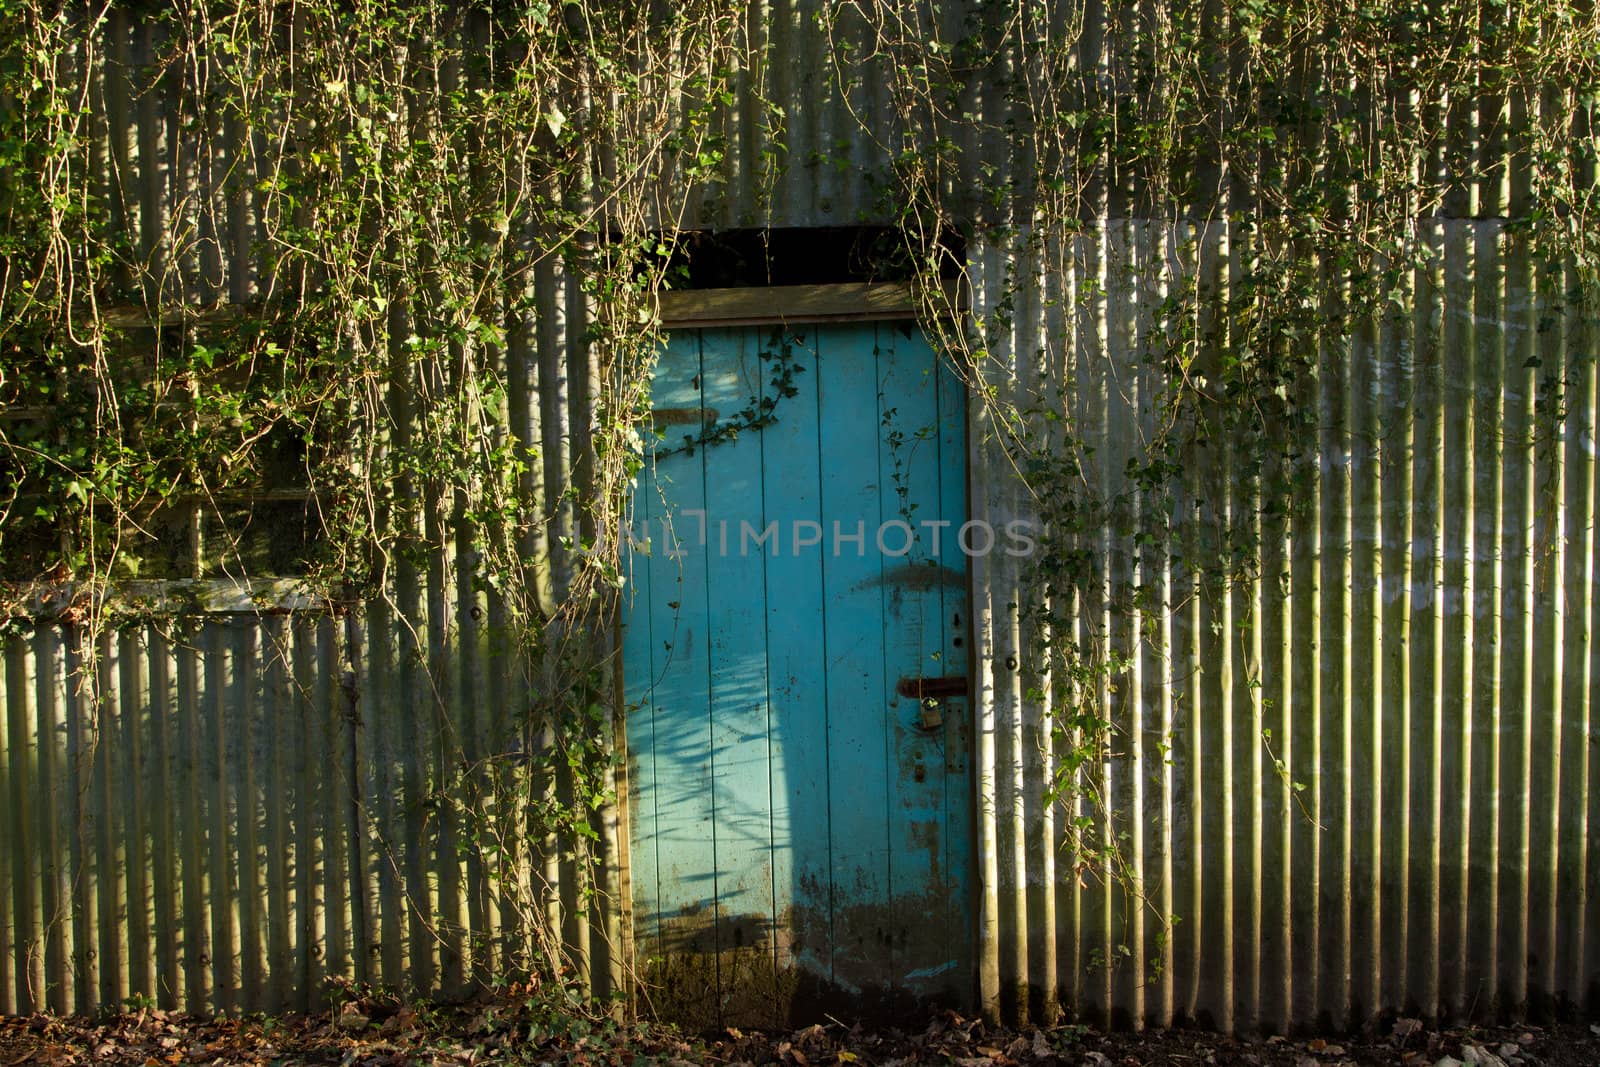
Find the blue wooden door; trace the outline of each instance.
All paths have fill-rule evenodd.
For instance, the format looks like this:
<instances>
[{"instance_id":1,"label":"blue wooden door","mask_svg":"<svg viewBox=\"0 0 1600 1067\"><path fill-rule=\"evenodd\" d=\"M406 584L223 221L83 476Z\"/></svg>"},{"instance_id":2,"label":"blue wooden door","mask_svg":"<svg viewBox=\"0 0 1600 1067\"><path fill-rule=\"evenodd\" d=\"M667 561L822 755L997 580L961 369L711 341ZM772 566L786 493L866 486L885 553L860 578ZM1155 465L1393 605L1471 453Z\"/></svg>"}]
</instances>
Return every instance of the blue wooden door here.
<instances>
[{"instance_id":1,"label":"blue wooden door","mask_svg":"<svg viewBox=\"0 0 1600 1067\"><path fill-rule=\"evenodd\" d=\"M760 327L675 331L652 379L657 442L634 494L624 648L632 826L631 877L637 955L655 1008L692 1026L781 1024L829 1011L871 1011L918 998L960 1003L970 999L970 806L968 701L956 693L967 670L967 562L956 537L965 517L964 395L960 384L910 325L888 323L781 330Z\"/></svg>"}]
</instances>

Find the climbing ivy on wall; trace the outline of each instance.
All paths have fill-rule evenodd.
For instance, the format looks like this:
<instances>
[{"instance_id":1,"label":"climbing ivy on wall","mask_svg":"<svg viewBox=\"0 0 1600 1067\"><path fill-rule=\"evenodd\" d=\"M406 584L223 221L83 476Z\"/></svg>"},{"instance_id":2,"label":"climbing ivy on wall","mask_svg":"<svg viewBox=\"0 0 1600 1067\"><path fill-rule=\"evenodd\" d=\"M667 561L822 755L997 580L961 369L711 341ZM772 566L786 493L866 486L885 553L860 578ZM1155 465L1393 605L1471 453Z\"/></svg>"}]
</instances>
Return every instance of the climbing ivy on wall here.
<instances>
[{"instance_id":1,"label":"climbing ivy on wall","mask_svg":"<svg viewBox=\"0 0 1600 1067\"><path fill-rule=\"evenodd\" d=\"M660 280L647 255L683 208L670 190L697 181L721 156L709 124L737 45L734 10L693 4L648 20L601 5L539 4L476 11L444 5L207 4L131 13L154 24L152 63L130 71L125 57L103 55L103 27L120 9L11 3L5 52L4 382L7 406L51 418L8 421L4 443L15 473L4 485L8 567L83 581L138 576L146 518L177 498L216 500L289 483L315 497L320 548L308 562L314 584L381 587L398 554L429 551L414 502L454 494L453 526L467 520L488 572L521 568L520 537L541 522L522 498L534 456L509 428L505 347L532 342L535 274L558 268L577 280L593 319L573 311L614 390L599 395L592 485L615 483L638 453L630 442L649 325L643 299ZM178 117L168 145L141 145L146 178L165 164L168 204L141 203L121 137L107 137L106 81L132 77L129 98L158 93ZM222 214L200 200L214 194L252 219L254 262L221 264ZM517 612L547 618L560 608L530 595ZM615 583L609 560L581 580ZM615 491L584 497L611 508Z\"/></svg>"},{"instance_id":2,"label":"climbing ivy on wall","mask_svg":"<svg viewBox=\"0 0 1600 1067\"><path fill-rule=\"evenodd\" d=\"M568 975L544 864L559 853L586 865L612 779L611 691L600 650L622 581L614 532L641 455L649 366L659 342L651 308L687 198L721 162L724 142L712 123L744 58L742 7L713 1L646 6L536 0L514 4L249 0L156 5L4 0L0 15L0 289L0 566L7 630L27 629L40 611L72 629L85 666L76 684L93 686L98 635L142 618L159 626L180 597L141 604L139 579L293 579L292 603L340 613L378 601L415 637L422 584L472 589L522 670L522 743L437 784L428 809L458 805L462 835L514 911L504 923L531 941L506 959L547 976ZM283 583L250 585L278 608Z\"/></svg>"},{"instance_id":3,"label":"climbing ivy on wall","mask_svg":"<svg viewBox=\"0 0 1600 1067\"><path fill-rule=\"evenodd\" d=\"M447 557L493 598L542 695L536 707L585 783L565 803L531 790L519 800L531 826L583 836L604 793L606 691L591 650L622 580L613 537L648 427L648 369L658 339L650 308L690 198L715 197L730 139L724 115L741 113L775 149L744 162L767 189L787 166L785 112L768 98L771 61L749 32L763 12L720 0L645 6L566 0L479 4L208 0L174 6L0 1L0 270L0 573L73 587L68 620L92 630L112 624L100 592L125 579L291 573L327 601L392 597L398 576ZM889 161L872 214L895 224L925 284L928 330L961 370L1052 534L1031 573L1029 683L1057 709L1060 800L1105 805L1094 771L1116 740L1103 699L1125 672L1103 637L1082 640L1059 608L1105 578L1086 540L1106 532L1199 561L1216 584L1260 574L1259 549L1219 519L1234 488L1190 475L1196 444L1227 442L1244 495L1283 517L1301 504L1321 354L1396 314L1438 261L1424 219L1498 217L1535 263L1576 280L1571 300L1591 309L1600 256L1593 113L1600 96L1600 23L1589 4L1255 2L1091 6L984 0L972 4L820 3L806 20L829 44L820 92L851 102L870 84L889 108L852 111ZM1069 324L1107 294L1055 284L1080 274L1092 229L1106 219L1161 222L1172 236L1151 279L1161 293L1137 346L1160 383L1147 432L1116 479L1104 480L1066 393L1017 395L1001 350L1020 306L1055 301ZM553 325L535 295L555 277L569 278L566 320L598 373L593 417L575 416L571 485L547 486L517 363ZM950 229L1011 249L1012 271L966 319L946 313ZM115 101L151 98L173 110L165 143L129 145ZM109 24L148 20L151 57L136 67L104 50ZM1082 861L1119 875L1118 846L1089 836L1094 819L1066 824ZM249 221L250 262L223 264L218 201ZM164 159L166 198L145 198L125 177L151 154ZM1144 626L1166 607L1130 583L1118 607ZM516 818L485 822L478 839L513 855ZM1233 242L1225 277L1208 273L1222 225ZM514 792L531 779L499 766L484 789ZM570 573L553 583L550 561L565 545ZM138 77L127 93L107 93L108 79ZM1131 493L1169 506L1131 508ZM1554 433L1559 403L1539 414Z\"/></svg>"},{"instance_id":4,"label":"climbing ivy on wall","mask_svg":"<svg viewBox=\"0 0 1600 1067\"><path fill-rule=\"evenodd\" d=\"M1377 397L1354 392L1378 367L1351 371L1351 395L1340 400L1339 367L1379 360L1380 338L1407 336L1418 307L1445 283L1444 219L1477 219L1490 227L1527 300L1538 287L1540 333L1562 314L1592 330L1600 304L1600 198L1594 116L1600 101L1600 20L1591 4L1235 2L1186 4L839 4L825 17L839 93L848 101L886 92L892 117L867 130L892 161L881 206L922 268L930 329L963 372L980 406L979 429L1008 455L1028 511L1050 531L1024 576L1022 674L1029 702L1051 709L1043 759L1051 763L1064 858L1155 907L1113 827L1143 818L1112 786L1112 766L1136 742L1115 723L1116 707L1129 701L1140 644L1196 595L1212 605L1251 600L1234 589L1289 581L1266 555L1308 518L1331 415L1378 427ZM954 329L935 233L958 224L1004 254L1003 276L970 274L976 296L969 325ZM1531 439L1543 449L1566 434L1566 391L1582 384L1593 354L1571 337L1577 356L1543 365L1533 356ZM1140 366L1118 370L1099 321L1135 314L1124 348ZM1259 743L1293 797L1303 791L1264 728ZM1120 436L1098 422L1116 416L1135 424ZM1169 567L1190 589L1164 587ZM1243 684L1260 689L1259 662ZM1465 259L1448 268L1459 286Z\"/></svg>"}]
</instances>

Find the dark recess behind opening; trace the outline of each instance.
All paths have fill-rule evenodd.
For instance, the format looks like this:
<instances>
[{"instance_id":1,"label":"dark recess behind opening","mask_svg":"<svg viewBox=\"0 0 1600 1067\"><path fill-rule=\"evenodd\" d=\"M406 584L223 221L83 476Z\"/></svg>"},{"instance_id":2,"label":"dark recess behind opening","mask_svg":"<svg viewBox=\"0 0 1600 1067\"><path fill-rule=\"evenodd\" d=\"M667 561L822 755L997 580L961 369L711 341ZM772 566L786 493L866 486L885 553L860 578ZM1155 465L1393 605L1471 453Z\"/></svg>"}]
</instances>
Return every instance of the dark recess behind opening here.
<instances>
[{"instance_id":1,"label":"dark recess behind opening","mask_svg":"<svg viewBox=\"0 0 1600 1067\"><path fill-rule=\"evenodd\" d=\"M854 282L905 282L917 274L902 233L888 227L829 227L680 233L670 263L669 283L673 290L831 284ZM958 277L964 256L964 242L958 233L946 231L939 242L942 278Z\"/></svg>"}]
</instances>

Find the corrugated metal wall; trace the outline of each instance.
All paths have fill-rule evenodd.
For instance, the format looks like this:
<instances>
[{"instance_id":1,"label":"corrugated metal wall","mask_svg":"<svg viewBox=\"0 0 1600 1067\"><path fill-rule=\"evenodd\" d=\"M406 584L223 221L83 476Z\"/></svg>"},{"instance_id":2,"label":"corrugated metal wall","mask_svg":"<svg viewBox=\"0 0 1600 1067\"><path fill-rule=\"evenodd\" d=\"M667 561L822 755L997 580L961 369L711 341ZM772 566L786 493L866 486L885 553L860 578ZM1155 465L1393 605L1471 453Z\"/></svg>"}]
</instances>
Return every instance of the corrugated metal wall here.
<instances>
[{"instance_id":1,"label":"corrugated metal wall","mask_svg":"<svg viewBox=\"0 0 1600 1067\"><path fill-rule=\"evenodd\" d=\"M1358 1023L1383 1010L1448 1015L1547 1007L1554 998L1593 1004L1600 987L1600 850L1592 849L1600 736L1594 717L1595 309L1578 298L1575 272L1534 263L1500 219L1428 221L1418 231L1427 266L1404 275L1391 314L1348 322L1345 343L1325 342L1297 397L1317 414L1300 459L1283 461L1295 487L1287 512L1263 495L1240 445L1199 435L1183 455L1177 508L1127 479L1125 465L1151 441L1166 380L1152 356L1155 307L1188 273L1223 288L1249 253L1251 228L1108 221L1065 249L982 246L971 260L978 315L999 305L1020 262L1065 264L1024 285L1013 317L990 336L991 380L1024 405L1066 390L1058 407L1086 444L1085 494L1118 498L1132 521L1076 535L1092 564L1054 607L1072 622L1056 639L1124 658L1092 702L1114 727L1107 760L1074 779L1103 789L1114 819L1089 800L1042 802L1073 741L1050 730L1056 710L1025 698L1041 681L1028 607L1039 599L1026 566L1000 556L978 561L980 714L981 997L991 1010L1050 1015L1058 1005L1097 1018L1157 1024L1192 1018L1226 1028ZM973 461L974 514L996 523L1041 510L1015 476L1016 448L980 415ZM1144 902L1107 887L1063 842L1068 821L1091 817L1091 841L1118 841ZM1222 579L1231 552L1259 550L1260 568L1239 581ZM1224 324L1199 324L1219 350L1229 343ZM1151 601L1144 613L1131 608L1134 589Z\"/></svg>"},{"instance_id":2,"label":"corrugated metal wall","mask_svg":"<svg viewBox=\"0 0 1600 1067\"><path fill-rule=\"evenodd\" d=\"M538 855L505 857L529 862L516 883L502 881L495 857L468 842L480 825L462 820L455 803L488 778L467 770L497 758L525 766L548 740L525 725L535 692L524 655L507 646L496 606L439 568L399 576L401 614L382 602L343 613L310 606L292 613L212 612L120 629L102 640L95 675L85 678L79 628L45 621L4 638L0 696L0 1012L89 1011L139 996L195 1011L304 1009L322 1006L326 978L345 978L429 994L457 996L543 947L524 937L518 918L537 908L564 935L575 975L600 993L619 988L623 951L618 911L593 904L620 898L617 812L601 812L592 854L547 840ZM562 790L554 774L539 789Z\"/></svg>"},{"instance_id":3,"label":"corrugated metal wall","mask_svg":"<svg viewBox=\"0 0 1600 1067\"><path fill-rule=\"evenodd\" d=\"M621 898L617 811L596 815L595 864L549 839L521 884L505 884L472 847L451 803L462 796L464 767L497 758L537 763L549 735L529 731L530 708L552 684L508 639L503 606L474 583L469 551L452 533L443 491L419 515L417 535L439 546L426 561L395 559L384 601L278 613L300 599L278 587L239 590L201 584L175 598L187 606L168 623L120 628L99 648L97 675L83 677L79 629L48 620L6 628L0 652L0 1012L88 1011L139 995L193 1010L321 1007L325 977L349 978L429 994L458 995L529 947L516 922L517 907L538 907L565 937L574 975L602 994L619 987L623 953L620 911L595 905ZM169 303L253 302L266 285L261 210L250 153L216 155L215 144L242 146L239 129L204 128L182 105L184 72L172 70L167 29L117 8L108 16L92 70L89 103L102 132L93 155L98 192ZM587 447L598 372L582 339L589 322L577 279L546 259L521 310L505 312L506 346L482 357L509 387L501 424L525 444L532 498L550 520L527 538L546 608L564 591L572 565L559 539L576 531L568 492Z\"/></svg>"},{"instance_id":4,"label":"corrugated metal wall","mask_svg":"<svg viewBox=\"0 0 1600 1067\"><path fill-rule=\"evenodd\" d=\"M1117 739L1103 772L1120 819L1094 831L1119 840L1149 899L1141 908L1103 886L1062 843L1074 811L1043 799L1065 746L1050 734L1052 708L1033 700L1026 571L1002 556L978 563L979 1000L987 1011L1048 1016L1058 1008L1134 1022L1198 1018L1225 1027L1349 1021L1391 1008L1451 1014L1559 995L1594 1002L1600 982L1600 881L1593 684L1596 326L1569 294L1575 278L1530 262L1494 218L1424 221L1429 267L1406 277L1401 318L1358 324L1304 384L1318 435L1288 517L1263 508L1255 483L1231 478L1227 450L1188 456L1189 496L1208 508L1182 535L1135 492L1126 503L1151 523L1152 539L1087 538L1095 575L1064 606L1080 639L1122 652L1131 666L1100 694ZM140 993L193 1008L306 1006L324 974L432 991L461 989L505 912L437 794L462 759L515 750L511 725L529 697L524 666L489 641L497 609L442 559L398 574L394 603L290 615L226 612L115 634L100 651L101 677L82 688L73 629L46 624L6 637L0 686L0 1010L86 1009ZM1016 278L1035 279L991 342L988 372L1015 398L1067 387L1064 413L1095 448L1090 481L1113 486L1151 424L1162 381L1140 346L1156 305L1187 269L1225 287L1243 231L1105 221L1069 248L976 241L969 248L974 313L994 324ZM751 4L748 85L785 111L782 144L773 145L754 108L731 107L725 184L707 193L691 222L707 226L848 224L879 219L877 175L896 128L883 78L835 91L811 3ZM144 258L188 248L175 273L188 300L252 299L258 219L249 187L222 164L185 156L185 121L145 77L160 51L156 31L118 12L106 28L106 69L90 102L111 134L98 158L118 218ZM535 280L535 311L511 322L504 363L514 430L539 451L534 473L562 531L573 519L556 505L584 448L594 383L577 283L548 263ZM582 867L549 852L547 907L600 988L621 974L625 929L617 909L582 909ZM993 425L973 422L972 513L993 520L1034 510ZM1224 533L1261 550L1257 577L1223 586L1194 562ZM601 901L624 899L615 811L604 817ZM1001 102L966 164L1012 165ZM1118 606L1135 584L1161 604L1143 627ZM537 544L558 590L566 572L554 540ZM1559 433L1534 428L1554 403ZM1202 251L1187 266L1177 248L1192 238Z\"/></svg>"}]
</instances>

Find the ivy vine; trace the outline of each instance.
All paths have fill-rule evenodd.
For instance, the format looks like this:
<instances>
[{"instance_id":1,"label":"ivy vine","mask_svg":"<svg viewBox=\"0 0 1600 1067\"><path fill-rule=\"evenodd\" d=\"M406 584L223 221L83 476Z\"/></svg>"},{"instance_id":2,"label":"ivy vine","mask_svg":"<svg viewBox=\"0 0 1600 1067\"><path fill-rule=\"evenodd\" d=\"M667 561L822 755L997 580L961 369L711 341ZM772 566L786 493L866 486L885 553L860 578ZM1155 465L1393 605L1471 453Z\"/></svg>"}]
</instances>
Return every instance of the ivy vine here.
<instances>
[{"instance_id":1,"label":"ivy vine","mask_svg":"<svg viewBox=\"0 0 1600 1067\"><path fill-rule=\"evenodd\" d=\"M462 571L526 658L539 760L569 769L580 786L560 797L543 789L531 746L465 772L457 790L479 845L506 859L505 886L529 886L530 835L563 834L581 847L607 797L606 674L592 652L623 579L616 553L594 531L616 529L650 432L649 371L660 340L650 308L691 199L715 195L734 144L723 113L740 110L775 149L743 162L767 191L785 166L851 173L849 152L788 160L785 123L746 5L714 0L648 6L548 0L496 3L197 0L170 8L0 0L0 284L0 573L82 591L70 622L92 635L113 625L105 589L140 577L245 578L285 569L326 600L383 599L405 620L404 585L440 558ZM891 2L819 4L806 25L826 39L824 86L889 165L866 180L920 278L929 336L953 360L1051 533L1030 574L1024 675L1052 708L1067 847L1082 864L1129 883L1101 770L1120 739L1106 704L1128 668L1106 634L1076 626L1070 607L1102 584L1100 536L1191 562L1213 589L1260 576L1259 544L1224 518L1231 493L1262 503L1261 522L1283 524L1303 505L1322 356L1408 313L1412 295L1440 269L1434 219L1497 218L1540 275L1573 279L1569 303L1593 316L1600 259L1594 111L1600 104L1600 22L1591 4L1481 0L1110 5L1094 25L1081 6L990 0L958 4ZM1169 233L1153 273L1165 296L1134 342L1159 385L1139 447L1109 479L1063 383L1019 397L1002 353L1024 303L1061 303L1067 323L1108 296L1095 283L1067 293L1056 283L1080 276L1094 227L1150 219ZM585 344L599 393L564 435L577 442L570 485L549 487L521 367L559 317ZM1007 250L1013 274L965 319L948 302L952 229ZM785 340L772 349L770 391L680 446L691 452L769 423L796 386ZM1538 433L1559 433L1566 368L1542 367ZM1116 611L1142 629L1167 609L1150 589L1122 582ZM116 109L158 100L172 112L159 138ZM557 939L531 895L522 903L557 973ZM1195 470L1195 449L1226 443L1232 470ZM1226 278L1207 275L1222 225L1232 241ZM35 583L7 595L7 616L29 615ZM162 195L141 196L129 176L169 175ZM143 39L151 53L135 63L107 42ZM888 102L882 112L856 106L868 88Z\"/></svg>"},{"instance_id":2,"label":"ivy vine","mask_svg":"<svg viewBox=\"0 0 1600 1067\"><path fill-rule=\"evenodd\" d=\"M804 339L781 330L774 331L767 345L758 352L758 360L768 367L769 380L760 395L750 395L744 407L724 420L719 413L706 411L699 432L682 435L681 442L667 447L657 446L652 453L657 461L675 455L692 456L698 450L737 440L741 433L759 430L776 422L781 401L798 396L797 376L806 369L794 361L794 345ZM656 428L656 433L665 439L665 428Z\"/></svg>"}]
</instances>

